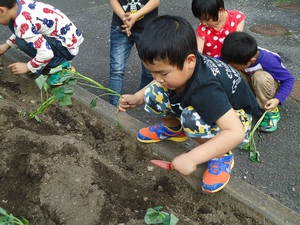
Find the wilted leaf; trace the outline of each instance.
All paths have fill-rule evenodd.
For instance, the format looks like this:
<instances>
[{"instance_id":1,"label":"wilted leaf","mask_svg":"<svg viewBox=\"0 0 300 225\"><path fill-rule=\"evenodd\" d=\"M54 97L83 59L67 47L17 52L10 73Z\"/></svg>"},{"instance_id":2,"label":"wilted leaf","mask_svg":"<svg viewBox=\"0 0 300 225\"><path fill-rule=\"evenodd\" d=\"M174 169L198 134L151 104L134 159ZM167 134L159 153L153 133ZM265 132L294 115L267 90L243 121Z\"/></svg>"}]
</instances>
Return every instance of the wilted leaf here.
<instances>
[{"instance_id":1,"label":"wilted leaf","mask_svg":"<svg viewBox=\"0 0 300 225\"><path fill-rule=\"evenodd\" d=\"M35 82L40 90L42 90L44 86L45 85L48 78L48 76L46 75L40 75L39 77L35 79Z\"/></svg>"}]
</instances>

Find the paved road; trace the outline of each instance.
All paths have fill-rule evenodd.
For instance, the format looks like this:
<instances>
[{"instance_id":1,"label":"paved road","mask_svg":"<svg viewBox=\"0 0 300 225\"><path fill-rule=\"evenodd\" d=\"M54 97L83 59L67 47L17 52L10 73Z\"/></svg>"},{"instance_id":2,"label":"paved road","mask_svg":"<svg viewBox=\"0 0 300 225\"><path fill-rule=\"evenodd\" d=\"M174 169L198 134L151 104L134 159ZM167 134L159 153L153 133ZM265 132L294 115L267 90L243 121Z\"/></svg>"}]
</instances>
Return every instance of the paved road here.
<instances>
[{"instance_id":1,"label":"paved road","mask_svg":"<svg viewBox=\"0 0 300 225\"><path fill-rule=\"evenodd\" d=\"M236 155L236 163L233 175L240 178L271 196L300 214L300 154L299 123L300 104L292 99L290 97L281 108L282 119L278 129L275 133L269 134L262 134L262 138L257 147L261 153L261 163L252 163L248 158L248 153L241 151L235 151ZM300 61L297 54L300 49L300 25L299 21L300 15L300 11L296 10L288 10L275 7L270 0L261 1L257 0L226 0L225 4L226 9L237 9L244 12L246 15L245 31L256 37L260 46L271 50L277 52L282 56L284 64L293 74L300 81ZM87 0L83 1L79 0L60 1L50 0L43 1L52 4L66 13L82 31L85 39L78 56L74 59L72 63L79 72L90 77L107 86L109 81L109 35L111 16L112 12L109 5L109 0ZM173 1L161 0L159 14L170 14L182 16L189 20L192 26L196 28L198 23L191 13L191 0L181 0ZM132 93L136 91L139 85L140 73L140 63L134 47L130 57L126 74L125 89L125 93ZM249 27L255 24L268 24L285 26L289 31L290 35L270 37L254 33L249 30ZM155 118L145 115L141 107L129 113L147 124L154 122ZM0 36L0 40L3 41L8 37L9 31L1 26ZM101 94L94 90L89 90L95 94Z\"/></svg>"}]
</instances>

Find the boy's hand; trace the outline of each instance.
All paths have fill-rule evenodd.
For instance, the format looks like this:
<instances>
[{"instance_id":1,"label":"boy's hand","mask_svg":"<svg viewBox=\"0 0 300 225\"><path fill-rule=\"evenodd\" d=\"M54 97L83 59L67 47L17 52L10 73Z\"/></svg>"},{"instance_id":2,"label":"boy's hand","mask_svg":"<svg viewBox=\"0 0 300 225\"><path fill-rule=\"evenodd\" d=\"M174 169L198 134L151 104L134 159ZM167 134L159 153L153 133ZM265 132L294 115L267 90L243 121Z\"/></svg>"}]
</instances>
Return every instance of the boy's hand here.
<instances>
[{"instance_id":1,"label":"boy's hand","mask_svg":"<svg viewBox=\"0 0 300 225\"><path fill-rule=\"evenodd\" d=\"M122 95L120 98L119 105L117 111L118 112L125 112L129 109L131 109L137 106L138 104L139 106L139 100L137 96L133 95Z\"/></svg>"},{"instance_id":2,"label":"boy's hand","mask_svg":"<svg viewBox=\"0 0 300 225\"><path fill-rule=\"evenodd\" d=\"M123 19L122 18L124 25L122 25L123 30L121 31L126 33L128 37L131 35L131 27L134 25L132 24L131 23L129 19L128 19L130 15L130 13L125 13Z\"/></svg>"},{"instance_id":3,"label":"boy's hand","mask_svg":"<svg viewBox=\"0 0 300 225\"><path fill-rule=\"evenodd\" d=\"M122 27L124 28L123 32L126 32L128 37L131 35L131 31L130 31L132 27L139 18L140 17L136 14L138 13L132 13L134 14L129 13L125 13L123 19L123 21L124 25Z\"/></svg>"},{"instance_id":4,"label":"boy's hand","mask_svg":"<svg viewBox=\"0 0 300 225\"><path fill-rule=\"evenodd\" d=\"M136 13L132 13L132 14L130 13L126 13L123 19L124 24L129 25L127 26L132 27L139 18L138 14Z\"/></svg>"},{"instance_id":5,"label":"boy's hand","mask_svg":"<svg viewBox=\"0 0 300 225\"><path fill-rule=\"evenodd\" d=\"M280 102L278 99L274 98L269 100L268 100L265 105L264 108L265 106L265 110L270 111L276 110L275 109L278 105Z\"/></svg>"},{"instance_id":6,"label":"boy's hand","mask_svg":"<svg viewBox=\"0 0 300 225\"><path fill-rule=\"evenodd\" d=\"M197 167L197 165L188 153L184 153L174 158L172 162L172 168L177 171L183 175L189 175L195 171Z\"/></svg>"},{"instance_id":7,"label":"boy's hand","mask_svg":"<svg viewBox=\"0 0 300 225\"><path fill-rule=\"evenodd\" d=\"M24 63L19 62L11 64L8 66L8 70L9 68L13 74L18 75L26 74L26 73L30 72L29 67L28 69L27 63Z\"/></svg>"}]
</instances>

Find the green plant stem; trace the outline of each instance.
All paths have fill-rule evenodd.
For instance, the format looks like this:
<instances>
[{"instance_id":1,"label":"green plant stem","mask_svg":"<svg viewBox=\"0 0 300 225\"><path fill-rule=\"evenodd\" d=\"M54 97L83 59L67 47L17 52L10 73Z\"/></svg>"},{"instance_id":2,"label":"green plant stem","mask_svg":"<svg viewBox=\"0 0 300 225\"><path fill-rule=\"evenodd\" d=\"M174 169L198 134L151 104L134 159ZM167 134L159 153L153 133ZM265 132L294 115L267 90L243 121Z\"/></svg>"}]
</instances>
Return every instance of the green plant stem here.
<instances>
[{"instance_id":1,"label":"green plant stem","mask_svg":"<svg viewBox=\"0 0 300 225\"><path fill-rule=\"evenodd\" d=\"M56 99L56 97L54 96L51 97L46 100L46 101L41 104L39 108L30 114L30 118L34 118L37 115L43 113L45 109L51 105Z\"/></svg>"},{"instance_id":2,"label":"green plant stem","mask_svg":"<svg viewBox=\"0 0 300 225\"><path fill-rule=\"evenodd\" d=\"M20 220L12 215L5 214L7 215L4 215L8 217L9 218L13 220L7 221L4 222L8 223L12 223L20 225L24 225L24 223Z\"/></svg>"},{"instance_id":3,"label":"green plant stem","mask_svg":"<svg viewBox=\"0 0 300 225\"><path fill-rule=\"evenodd\" d=\"M78 72L77 71L73 74L84 80L93 84L101 89L109 92L118 96L122 96L120 94L116 92L109 88L104 87L104 86L92 79L85 76L84 76ZM77 78L76 76L75 78Z\"/></svg>"}]
</instances>

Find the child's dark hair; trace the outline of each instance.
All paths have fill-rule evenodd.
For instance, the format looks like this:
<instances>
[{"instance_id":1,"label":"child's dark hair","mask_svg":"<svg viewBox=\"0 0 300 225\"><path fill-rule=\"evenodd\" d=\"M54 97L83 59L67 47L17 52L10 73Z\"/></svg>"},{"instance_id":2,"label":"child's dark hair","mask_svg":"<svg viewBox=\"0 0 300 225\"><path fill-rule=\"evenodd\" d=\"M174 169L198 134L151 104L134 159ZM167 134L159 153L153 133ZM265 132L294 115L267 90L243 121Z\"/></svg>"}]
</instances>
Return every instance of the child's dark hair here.
<instances>
[{"instance_id":1,"label":"child's dark hair","mask_svg":"<svg viewBox=\"0 0 300 225\"><path fill-rule=\"evenodd\" d=\"M251 59L253 57L257 54L257 50L258 48L256 40L250 35L244 32L232 32L225 38L222 46L221 53L221 57L224 62L229 63L234 63L242 65L246 65Z\"/></svg>"},{"instance_id":2,"label":"child's dark hair","mask_svg":"<svg viewBox=\"0 0 300 225\"><path fill-rule=\"evenodd\" d=\"M198 18L199 19L205 19L207 20L212 17L213 21L218 21L219 17L219 9L221 8L225 9L224 2L223 0L193 0L192 3L192 10L194 17Z\"/></svg>"},{"instance_id":3,"label":"child's dark hair","mask_svg":"<svg viewBox=\"0 0 300 225\"><path fill-rule=\"evenodd\" d=\"M15 4L17 1L18 0L0 0L0 7L7 7L9 9L13 8Z\"/></svg>"},{"instance_id":4,"label":"child's dark hair","mask_svg":"<svg viewBox=\"0 0 300 225\"><path fill-rule=\"evenodd\" d=\"M171 66L177 66L177 68L182 70L184 62L186 58L189 54L197 54L197 45L195 32L192 27L187 20L181 17L177 16L164 15L155 18L148 22L144 30L138 45L138 53L141 60L145 63L149 64L153 64L155 60L160 61L164 61L168 62Z\"/></svg>"}]
</instances>

